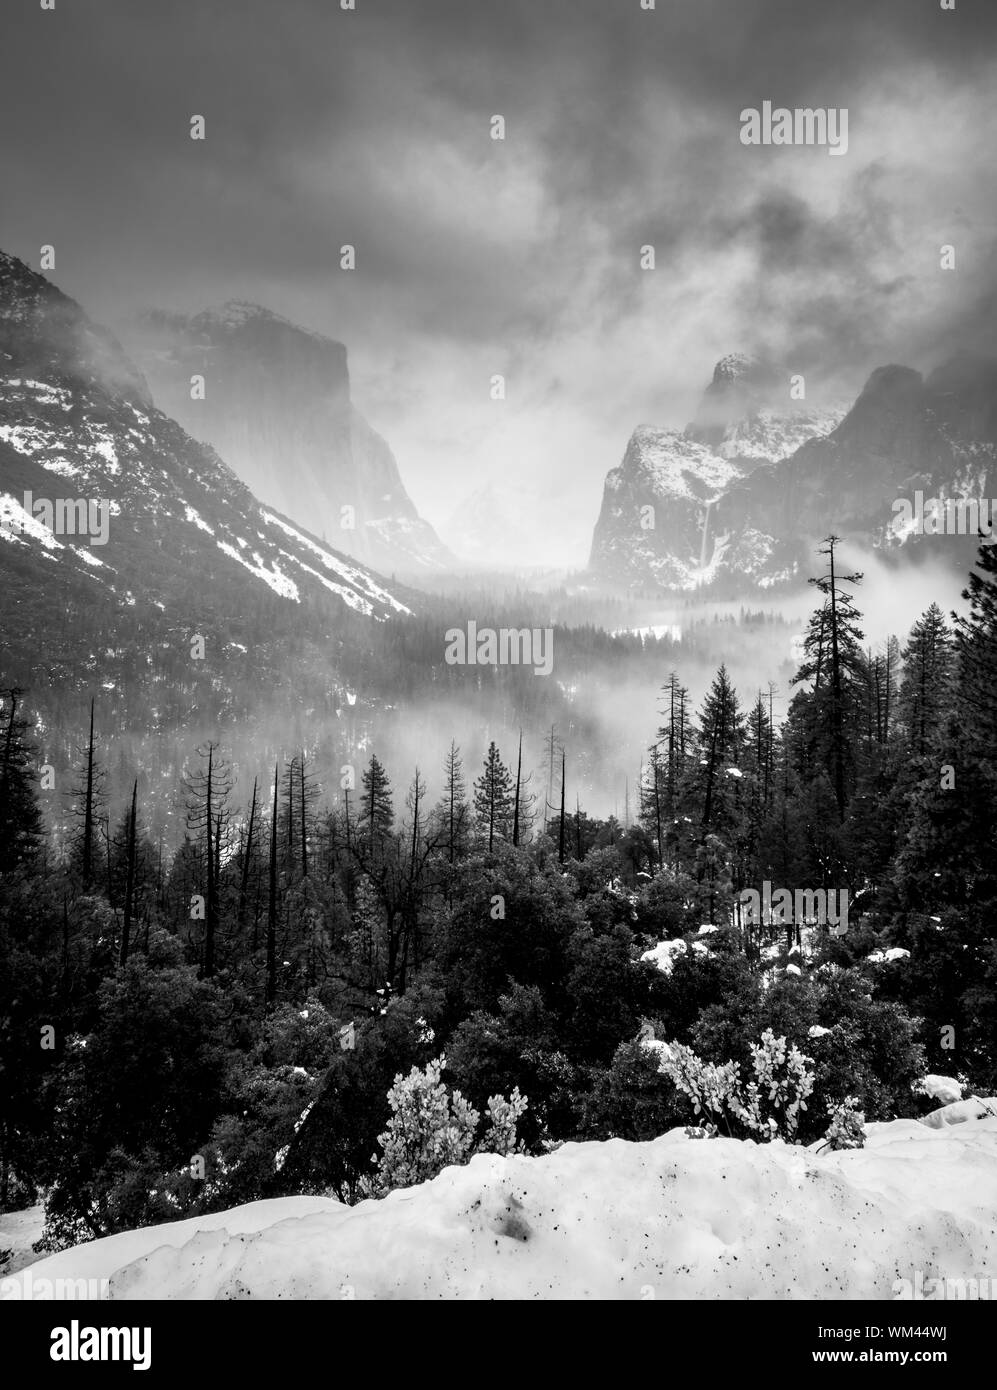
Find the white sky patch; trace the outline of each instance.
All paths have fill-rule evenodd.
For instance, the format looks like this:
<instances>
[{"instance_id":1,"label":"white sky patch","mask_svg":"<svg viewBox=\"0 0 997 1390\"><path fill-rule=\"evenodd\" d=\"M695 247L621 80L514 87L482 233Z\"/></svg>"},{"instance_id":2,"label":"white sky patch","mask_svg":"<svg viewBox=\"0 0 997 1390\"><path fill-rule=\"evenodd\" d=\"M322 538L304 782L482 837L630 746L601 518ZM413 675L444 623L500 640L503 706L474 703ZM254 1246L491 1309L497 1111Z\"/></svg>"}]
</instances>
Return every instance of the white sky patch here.
<instances>
[{"instance_id":1,"label":"white sky patch","mask_svg":"<svg viewBox=\"0 0 997 1390\"><path fill-rule=\"evenodd\" d=\"M229 543L216 540L217 546L225 553L242 565L254 575L269 585L280 596L300 603L299 591L294 581L277 569L267 569L257 551L253 553L254 564L241 555L237 549Z\"/></svg>"}]
</instances>

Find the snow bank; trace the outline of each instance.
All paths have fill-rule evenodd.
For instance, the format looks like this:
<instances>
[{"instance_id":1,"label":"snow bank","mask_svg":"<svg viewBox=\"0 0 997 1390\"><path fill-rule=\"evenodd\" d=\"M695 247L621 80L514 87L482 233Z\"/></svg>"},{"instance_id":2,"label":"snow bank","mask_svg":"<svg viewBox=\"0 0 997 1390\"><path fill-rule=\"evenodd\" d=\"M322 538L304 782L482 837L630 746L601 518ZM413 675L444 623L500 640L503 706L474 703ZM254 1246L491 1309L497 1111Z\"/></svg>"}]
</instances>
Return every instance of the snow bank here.
<instances>
[{"instance_id":1,"label":"snow bank","mask_svg":"<svg viewBox=\"0 0 997 1390\"><path fill-rule=\"evenodd\" d=\"M949 1103L920 1118L920 1123L933 1128L943 1128L947 1126L963 1124L970 1120L983 1118L987 1113L997 1116L997 1099L993 1098L984 1100L976 1097L971 1097L964 1100Z\"/></svg>"},{"instance_id":2,"label":"snow bank","mask_svg":"<svg viewBox=\"0 0 997 1390\"><path fill-rule=\"evenodd\" d=\"M44 1226L44 1207L40 1204L29 1208L0 1214L0 1277L11 1274L36 1260L32 1245L41 1238ZM11 1251L10 1255L4 1264L2 1257L4 1251Z\"/></svg>"},{"instance_id":3,"label":"snow bank","mask_svg":"<svg viewBox=\"0 0 997 1390\"><path fill-rule=\"evenodd\" d=\"M920 1269L925 1279L997 1275L997 1114L936 1130L913 1120L872 1126L866 1149L818 1154L802 1147L690 1138L679 1128L653 1141L568 1144L543 1158L478 1155L465 1167L448 1169L432 1182L349 1208L329 1199L295 1198L253 1204L227 1213L126 1233L47 1258L31 1267L34 1278L107 1277L112 1298L227 1299L670 1299L892 1299L894 1282Z\"/></svg>"},{"instance_id":4,"label":"snow bank","mask_svg":"<svg viewBox=\"0 0 997 1390\"><path fill-rule=\"evenodd\" d=\"M935 1074L927 1074L920 1082L915 1089L920 1093L931 1097L947 1105L957 1102L962 1098L963 1090L961 1083L956 1079Z\"/></svg>"}]
</instances>

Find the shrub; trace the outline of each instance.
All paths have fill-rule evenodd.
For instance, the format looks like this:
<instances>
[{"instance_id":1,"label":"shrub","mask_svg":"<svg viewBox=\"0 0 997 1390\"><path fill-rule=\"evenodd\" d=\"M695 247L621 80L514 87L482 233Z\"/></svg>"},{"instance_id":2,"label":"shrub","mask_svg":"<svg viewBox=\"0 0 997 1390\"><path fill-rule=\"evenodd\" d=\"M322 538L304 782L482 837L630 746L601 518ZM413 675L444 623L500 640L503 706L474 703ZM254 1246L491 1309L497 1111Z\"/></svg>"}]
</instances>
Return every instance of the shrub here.
<instances>
[{"instance_id":1,"label":"shrub","mask_svg":"<svg viewBox=\"0 0 997 1390\"><path fill-rule=\"evenodd\" d=\"M496 1152L506 1156L519 1150L515 1125L528 1104L516 1087L508 1101L499 1095L488 1098L490 1125L480 1145L475 1142L480 1115L457 1090L450 1093L440 1077L447 1060L442 1054L421 1070L414 1066L406 1078L399 1074L387 1096L392 1113L387 1129L377 1138L383 1152L375 1158L376 1172L363 1184L366 1195L380 1197L394 1190L430 1180L448 1166L464 1164L474 1152Z\"/></svg>"}]
</instances>

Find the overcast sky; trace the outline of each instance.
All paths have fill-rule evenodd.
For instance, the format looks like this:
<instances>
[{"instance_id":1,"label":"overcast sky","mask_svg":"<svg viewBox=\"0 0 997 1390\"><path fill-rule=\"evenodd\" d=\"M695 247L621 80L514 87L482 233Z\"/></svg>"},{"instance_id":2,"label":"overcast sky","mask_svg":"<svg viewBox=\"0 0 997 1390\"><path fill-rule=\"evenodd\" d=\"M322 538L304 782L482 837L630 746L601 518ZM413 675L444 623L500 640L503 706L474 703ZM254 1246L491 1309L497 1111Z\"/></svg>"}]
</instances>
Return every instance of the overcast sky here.
<instances>
[{"instance_id":1,"label":"overcast sky","mask_svg":"<svg viewBox=\"0 0 997 1390\"><path fill-rule=\"evenodd\" d=\"M0 56L0 245L37 266L40 244L56 245L55 281L100 321L113 323L146 303L193 311L232 297L251 299L348 344L355 401L391 444L416 505L438 525L466 493L489 484L524 518L518 545L499 535L495 550L553 563L584 564L605 478L638 422L685 425L719 355L762 347L806 375L809 397L857 388L873 365L896 360L927 370L957 345L991 351L997 271L994 172L997 143L997 3L959 0L951 13L932 0L660 0L652 13L635 0L357 0L355 13L326 0L57 0L54 12L23 0L5 8ZM842 158L819 148L742 146L739 113L766 100L782 106L848 107L850 148ZM341 243L357 245L358 271L339 270ZM956 245L956 271L939 270L941 244ZM490 400L492 374L507 376L508 400ZM206 117L206 141L189 140L190 115ZM640 271L639 248L655 245L657 270ZM492 115L506 117L506 141L489 138Z\"/></svg>"}]
</instances>

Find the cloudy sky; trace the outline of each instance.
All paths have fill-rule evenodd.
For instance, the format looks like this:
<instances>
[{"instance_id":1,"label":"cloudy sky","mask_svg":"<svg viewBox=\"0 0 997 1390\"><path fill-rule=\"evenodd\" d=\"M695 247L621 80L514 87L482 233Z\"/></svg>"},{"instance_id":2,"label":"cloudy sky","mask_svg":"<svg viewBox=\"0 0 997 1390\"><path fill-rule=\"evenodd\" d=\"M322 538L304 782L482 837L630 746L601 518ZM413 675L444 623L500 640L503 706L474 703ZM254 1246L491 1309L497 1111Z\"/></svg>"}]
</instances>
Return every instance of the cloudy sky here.
<instances>
[{"instance_id":1,"label":"cloudy sky","mask_svg":"<svg viewBox=\"0 0 997 1390\"><path fill-rule=\"evenodd\" d=\"M57 0L54 12L27 1L6 9L0 53L0 245L36 265L43 242L57 246L55 281L100 321L115 323L147 303L191 311L234 297L254 300L348 344L355 401L393 446L413 500L438 525L467 493L490 486L517 521L518 535L497 534L495 554L553 564L584 563L607 469L617 464L638 422L684 425L721 354L762 348L807 376L808 399L857 389L872 366L898 360L925 370L960 345L990 351L997 271L993 150L997 147L997 7L992 0L957 0L954 12L928 0L660 0L652 12L635 0L358 0L352 13L333 0ZM739 112L768 100L779 106L848 107L850 148L843 158L818 148L742 146ZM357 245L357 272L339 270L339 246ZM940 271L939 247L956 245L956 271ZM190 115L205 116L206 141L189 140ZM507 401L490 400L490 377L507 377ZM655 245L656 270L640 270L641 245ZM492 115L506 118L506 140L490 139Z\"/></svg>"}]
</instances>

